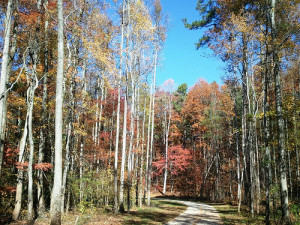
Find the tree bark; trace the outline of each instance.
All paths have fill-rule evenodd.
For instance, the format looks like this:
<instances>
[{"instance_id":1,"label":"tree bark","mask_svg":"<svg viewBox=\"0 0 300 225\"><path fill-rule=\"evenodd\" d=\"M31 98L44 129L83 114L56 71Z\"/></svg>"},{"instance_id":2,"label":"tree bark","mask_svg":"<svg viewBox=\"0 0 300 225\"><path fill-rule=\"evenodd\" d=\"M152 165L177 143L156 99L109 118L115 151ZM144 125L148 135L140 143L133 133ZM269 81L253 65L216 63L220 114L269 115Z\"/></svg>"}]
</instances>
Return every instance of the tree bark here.
<instances>
[{"instance_id":1,"label":"tree bark","mask_svg":"<svg viewBox=\"0 0 300 225\"><path fill-rule=\"evenodd\" d=\"M271 175L271 155L269 143L270 137L270 132L269 123L270 125L269 116L269 107L268 96L269 76L268 59L269 61L268 53L269 55L268 45L266 45L266 50L264 62L265 63L264 80L264 100L263 104L264 120L264 136L265 158L265 175L266 197L266 204L265 217L265 221L266 225L270 225L270 197Z\"/></svg>"},{"instance_id":2,"label":"tree bark","mask_svg":"<svg viewBox=\"0 0 300 225\"><path fill-rule=\"evenodd\" d=\"M64 54L64 28L63 21L64 23L63 14L63 0L57 0L58 18L58 54L57 67L56 90L56 94L55 117L55 157L54 174L54 178L53 187L51 195L50 212L50 224L53 225L61 224L61 198L62 176L62 127L63 119L62 121L63 98L63 92Z\"/></svg>"},{"instance_id":3,"label":"tree bark","mask_svg":"<svg viewBox=\"0 0 300 225\"><path fill-rule=\"evenodd\" d=\"M1 135L5 132L5 128L6 118L6 113L7 95L6 90L7 92L7 82L9 78L8 70L9 58L9 51L11 31L11 25L13 9L14 9L15 0L8 0L6 11L4 36L3 37L4 41L3 46L3 53L1 69L0 88L0 139L1 137L0 144L0 175L1 177L2 165L3 157L3 153L4 147L3 149L4 141L4 135Z\"/></svg>"},{"instance_id":4,"label":"tree bark","mask_svg":"<svg viewBox=\"0 0 300 225\"><path fill-rule=\"evenodd\" d=\"M166 133L165 138L165 161L164 176L163 193L164 194L166 194L167 179L168 167L168 153L169 133L171 120L172 112L172 93L170 93L170 99L168 104L169 110L169 117L167 123Z\"/></svg>"},{"instance_id":5,"label":"tree bark","mask_svg":"<svg viewBox=\"0 0 300 225\"><path fill-rule=\"evenodd\" d=\"M152 109L151 133L150 147L149 158L148 180L147 187L147 206L150 206L150 200L151 182L152 164L153 155L154 137L154 124L155 106L155 90L156 84L155 86L156 80L156 72L157 62L158 50L156 45L156 49L154 51L154 64L153 81L152 100Z\"/></svg>"},{"instance_id":6,"label":"tree bark","mask_svg":"<svg viewBox=\"0 0 300 225\"><path fill-rule=\"evenodd\" d=\"M124 205L124 179L125 171L126 153L126 145L127 129L127 89L126 91L124 98L124 108L123 123L123 127L122 146L122 151L121 166L120 183L119 202L120 212L125 212ZM126 86L126 90L127 88Z\"/></svg>"},{"instance_id":7,"label":"tree bark","mask_svg":"<svg viewBox=\"0 0 300 225\"><path fill-rule=\"evenodd\" d=\"M15 221L19 219L21 208L22 202L23 182L23 175L24 169L23 171L23 166L25 159L25 155L24 155L26 144L27 137L28 133L28 114L29 112L27 111L26 119L25 120L24 129L22 134L22 138L21 138L19 150L18 165L19 166L18 170L17 179L16 196L15 205L12 215L12 219Z\"/></svg>"},{"instance_id":8,"label":"tree bark","mask_svg":"<svg viewBox=\"0 0 300 225\"><path fill-rule=\"evenodd\" d=\"M289 204L288 195L287 180L286 161L285 156L286 152L285 147L285 135L283 113L282 105L281 86L281 80L279 72L280 61L279 56L279 47L277 41L277 35L278 35L276 22L276 13L275 15L276 7L276 0L271 0L271 8L270 12L271 24L272 49L273 57L273 74L275 82L275 91L276 113L277 117L278 137L279 166L280 182L281 205L282 209L282 217L283 223L290 224Z\"/></svg>"},{"instance_id":9,"label":"tree bark","mask_svg":"<svg viewBox=\"0 0 300 225\"><path fill-rule=\"evenodd\" d=\"M143 186L143 179L144 161L144 145L145 133L145 129L146 111L146 95L145 97L144 104L143 119L142 132L141 149L140 170L140 186L139 191L140 189L139 198L139 202L138 206L140 207L142 206L143 192L144 189L142 188Z\"/></svg>"},{"instance_id":10,"label":"tree bark","mask_svg":"<svg viewBox=\"0 0 300 225\"><path fill-rule=\"evenodd\" d=\"M32 118L33 114L34 98L35 90L36 90L38 86L37 69L38 58L39 48L39 43L37 39L38 34L37 33L34 41L33 39L32 44L30 52L33 68L32 73L30 77L26 78L30 80L29 83L30 83L29 90L27 98L27 107L29 112L28 115L28 125L29 151L28 174L28 210L27 214L28 224L32 224L34 219L33 202L33 166L34 148L34 144L32 128ZM36 32L40 31L39 30L39 24L37 24Z\"/></svg>"},{"instance_id":11,"label":"tree bark","mask_svg":"<svg viewBox=\"0 0 300 225\"><path fill-rule=\"evenodd\" d=\"M120 112L121 92L121 83L122 71L123 65L122 67L123 61L123 55L124 35L124 22L125 4L125 0L123 0L122 5L122 10L121 29L121 34L120 53L119 73L118 80L118 95L117 112L116 131L115 150L114 169L114 213L118 213L118 178L118 158L119 140L119 136L120 130L119 132L120 122Z\"/></svg>"}]
</instances>

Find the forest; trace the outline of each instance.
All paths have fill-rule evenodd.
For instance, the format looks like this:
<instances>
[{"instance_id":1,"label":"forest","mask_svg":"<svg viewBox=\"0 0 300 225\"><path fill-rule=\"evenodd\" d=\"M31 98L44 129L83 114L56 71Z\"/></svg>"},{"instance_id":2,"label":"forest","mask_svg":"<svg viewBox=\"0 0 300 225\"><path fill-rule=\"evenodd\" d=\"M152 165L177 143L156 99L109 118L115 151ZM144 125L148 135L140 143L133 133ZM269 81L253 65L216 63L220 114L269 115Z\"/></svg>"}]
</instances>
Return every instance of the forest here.
<instances>
[{"instance_id":1,"label":"forest","mask_svg":"<svg viewBox=\"0 0 300 225\"><path fill-rule=\"evenodd\" d=\"M61 216L71 211L84 211L88 209L108 208L115 214L129 212L135 206L150 206L153 192L215 202L226 202L236 205L238 213L246 209L254 217L263 213L265 224L293 224L300 220L300 50L300 0L198 0L195 10L199 11L199 21L182 20L182 25L193 32L200 29L203 33L195 47L200 51L204 47L210 48L216 57L226 63L222 84L201 79L190 87L185 83L175 86L174 80L170 79L157 86L157 69L163 62L162 55L169 28L167 15L160 0L1 0L0 49L1 56L0 113L0 224L23 220L31 224L39 217L49 217L50 224L61 224Z\"/></svg>"}]
</instances>

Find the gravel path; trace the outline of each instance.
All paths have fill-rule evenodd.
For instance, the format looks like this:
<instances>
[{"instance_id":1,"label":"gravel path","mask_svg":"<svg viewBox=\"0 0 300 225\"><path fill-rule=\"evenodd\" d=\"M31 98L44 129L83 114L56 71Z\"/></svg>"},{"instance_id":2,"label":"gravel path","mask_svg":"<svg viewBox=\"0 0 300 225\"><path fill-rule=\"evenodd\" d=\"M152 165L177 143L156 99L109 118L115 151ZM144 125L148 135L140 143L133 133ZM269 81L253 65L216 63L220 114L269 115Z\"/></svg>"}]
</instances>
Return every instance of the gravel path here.
<instances>
[{"instance_id":1,"label":"gravel path","mask_svg":"<svg viewBox=\"0 0 300 225\"><path fill-rule=\"evenodd\" d=\"M188 206L188 208L171 222L167 223L167 225L199 225L197 224L206 225L218 225L222 224L221 220L217 211L214 207L205 204L186 201L168 200L166 201L172 201L184 204Z\"/></svg>"}]
</instances>

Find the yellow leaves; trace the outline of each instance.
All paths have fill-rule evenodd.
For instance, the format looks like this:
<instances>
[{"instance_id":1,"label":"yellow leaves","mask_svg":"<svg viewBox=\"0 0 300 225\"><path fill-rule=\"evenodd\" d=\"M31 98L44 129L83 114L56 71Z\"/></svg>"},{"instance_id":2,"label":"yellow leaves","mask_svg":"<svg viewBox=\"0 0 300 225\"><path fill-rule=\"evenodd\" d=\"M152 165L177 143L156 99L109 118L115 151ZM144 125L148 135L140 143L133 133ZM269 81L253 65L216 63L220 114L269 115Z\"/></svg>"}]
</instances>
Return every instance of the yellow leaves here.
<instances>
[{"instance_id":1,"label":"yellow leaves","mask_svg":"<svg viewBox=\"0 0 300 225\"><path fill-rule=\"evenodd\" d=\"M85 129L81 124L77 123L73 123L75 134L77 134L81 136L85 136L87 135L87 131Z\"/></svg>"},{"instance_id":2,"label":"yellow leaves","mask_svg":"<svg viewBox=\"0 0 300 225\"><path fill-rule=\"evenodd\" d=\"M110 42L112 41L114 29L115 28L105 13L102 13L96 10L95 9L88 19L87 28L88 33L83 35L82 39L84 47L88 50L90 56L94 58L101 66L106 68L110 71L113 71L114 65L114 61L112 55L112 50L110 47Z\"/></svg>"},{"instance_id":3,"label":"yellow leaves","mask_svg":"<svg viewBox=\"0 0 300 225\"><path fill-rule=\"evenodd\" d=\"M142 1L138 0L137 3L131 6L131 11L130 18L133 28L133 33L139 37L143 35L147 36L148 37L152 35L154 31L154 27L153 27L151 19L148 10Z\"/></svg>"}]
</instances>

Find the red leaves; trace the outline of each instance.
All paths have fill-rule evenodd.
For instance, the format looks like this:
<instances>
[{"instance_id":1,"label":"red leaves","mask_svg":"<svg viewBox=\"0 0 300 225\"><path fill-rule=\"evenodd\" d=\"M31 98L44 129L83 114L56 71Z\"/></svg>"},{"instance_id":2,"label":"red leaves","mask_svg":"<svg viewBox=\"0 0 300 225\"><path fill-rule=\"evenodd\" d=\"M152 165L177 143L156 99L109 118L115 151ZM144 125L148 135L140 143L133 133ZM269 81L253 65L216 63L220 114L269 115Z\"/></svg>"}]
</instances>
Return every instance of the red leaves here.
<instances>
[{"instance_id":1,"label":"red leaves","mask_svg":"<svg viewBox=\"0 0 300 225\"><path fill-rule=\"evenodd\" d=\"M3 186L5 187L0 187L0 191L1 195L6 195L14 193L16 190L16 186Z\"/></svg>"},{"instance_id":2,"label":"red leaves","mask_svg":"<svg viewBox=\"0 0 300 225\"><path fill-rule=\"evenodd\" d=\"M172 174L176 175L180 173L185 171L189 166L192 159L192 156L190 150L182 148L180 145L176 145L178 146L173 146L168 149L168 171ZM156 171L155 175L160 175L163 173L165 166L165 157L161 156L160 159L152 164L156 169Z\"/></svg>"},{"instance_id":3,"label":"red leaves","mask_svg":"<svg viewBox=\"0 0 300 225\"><path fill-rule=\"evenodd\" d=\"M53 165L50 163L43 162L43 163L34 164L33 168L39 170L48 171L48 170L53 168ZM16 163L16 168L19 169L20 169L25 171L26 169L24 168L28 167L28 162L21 163L17 162Z\"/></svg>"},{"instance_id":4,"label":"red leaves","mask_svg":"<svg viewBox=\"0 0 300 225\"><path fill-rule=\"evenodd\" d=\"M34 169L39 169L44 171L48 171L48 170L53 168L53 165L51 163L47 163L43 162L45 163L39 163L34 165Z\"/></svg>"},{"instance_id":5,"label":"red leaves","mask_svg":"<svg viewBox=\"0 0 300 225\"><path fill-rule=\"evenodd\" d=\"M13 149L9 147L4 150L5 151L4 154L4 160L3 164L6 166L10 165L14 165L15 159L18 153L18 149Z\"/></svg>"},{"instance_id":6,"label":"red leaves","mask_svg":"<svg viewBox=\"0 0 300 225\"><path fill-rule=\"evenodd\" d=\"M184 172L190 164L192 157L190 150L186 149L183 149L181 146L177 145L179 146L174 146L168 149L168 164L170 164L172 166L171 171L171 173L176 175L181 172Z\"/></svg>"}]
</instances>

